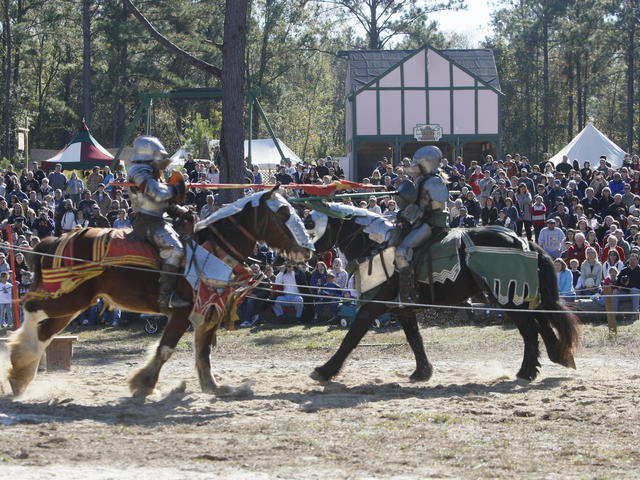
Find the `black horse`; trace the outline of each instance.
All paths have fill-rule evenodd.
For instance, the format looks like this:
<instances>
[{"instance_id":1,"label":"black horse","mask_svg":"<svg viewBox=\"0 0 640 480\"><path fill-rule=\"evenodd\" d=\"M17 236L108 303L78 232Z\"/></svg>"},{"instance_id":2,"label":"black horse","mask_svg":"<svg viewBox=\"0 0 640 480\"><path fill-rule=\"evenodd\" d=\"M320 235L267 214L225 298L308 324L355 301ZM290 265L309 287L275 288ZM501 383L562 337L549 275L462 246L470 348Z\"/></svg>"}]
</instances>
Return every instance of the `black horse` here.
<instances>
[{"instance_id":1,"label":"black horse","mask_svg":"<svg viewBox=\"0 0 640 480\"><path fill-rule=\"evenodd\" d=\"M507 314L517 327L524 340L524 358L516 377L531 381L539 374L539 356L538 333L542 337L550 360L566 367L576 369L573 354L579 343L579 322L576 316L569 311L559 296L553 261L538 245L529 242L530 249L538 253L538 269L541 302L537 310L529 310L528 302L517 306L511 302L503 307L521 310ZM416 368L409 378L414 381L426 381L431 377L433 369L427 357L416 318L417 308L398 308L393 304L368 302L362 306L337 352L323 365L315 369L311 376L318 381L328 381L338 373L350 352L357 346L376 318L388 311L393 311L399 319L416 360ZM456 280L433 284L433 295L428 284L418 283L419 304L457 305L476 295L486 294L492 302L497 304L496 299L481 279L472 273L465 263L464 244L459 251L461 271ZM321 252L336 247L340 249L349 261L368 256L380 247L363 231L363 227L352 219L334 218L329 216L325 231L315 241L316 251ZM476 245L522 250L521 246L513 236L486 228L466 229ZM372 299L377 301L394 302L398 294L398 276L395 272ZM326 214L314 211L305 221L305 226L312 230L318 222L313 219Z\"/></svg>"}]
</instances>

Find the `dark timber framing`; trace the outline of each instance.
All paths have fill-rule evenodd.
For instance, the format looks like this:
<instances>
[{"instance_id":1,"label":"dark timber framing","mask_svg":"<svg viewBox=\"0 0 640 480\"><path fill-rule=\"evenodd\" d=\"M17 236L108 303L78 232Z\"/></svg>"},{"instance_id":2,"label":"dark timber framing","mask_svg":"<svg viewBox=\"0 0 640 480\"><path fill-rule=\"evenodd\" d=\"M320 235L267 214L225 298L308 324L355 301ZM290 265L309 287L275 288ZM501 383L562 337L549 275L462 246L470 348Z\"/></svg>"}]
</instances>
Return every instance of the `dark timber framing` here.
<instances>
[{"instance_id":1,"label":"dark timber framing","mask_svg":"<svg viewBox=\"0 0 640 480\"><path fill-rule=\"evenodd\" d=\"M376 142L386 144L393 148L393 156L396 162L400 159L401 151L406 144L417 143L411 132L407 132L406 118L405 91L425 91L426 123L431 123L429 91L449 91L449 123L450 133L443 135L439 142L449 144L453 156L461 154L463 145L472 142L486 142L495 145L497 155L501 155L502 140L501 138L503 114L502 110L503 94L500 90L489 84L476 74L435 48L425 45L424 47L408 54L367 83L347 94L347 101L351 103L351 131L347 135L352 135L346 140L352 157L352 171L359 177L367 175L371 172L361 169L369 167L358 163L358 150L367 143ZM381 133L381 114L380 96L381 91L400 91L400 134L389 135ZM364 91L375 91L376 107L376 135L357 135L357 95ZM475 109L473 134L455 134L455 100L454 95L456 91L472 91ZM479 91L491 90L498 95L498 134L480 134L481 119L479 109ZM443 87L429 86L428 58L430 50L447 61L449 66L448 70L449 86ZM405 63L420 52L424 52L424 86L405 86ZM395 69L400 71L400 87L388 87L380 86L380 80ZM454 66L473 78L473 85L465 86L454 86Z\"/></svg>"}]
</instances>

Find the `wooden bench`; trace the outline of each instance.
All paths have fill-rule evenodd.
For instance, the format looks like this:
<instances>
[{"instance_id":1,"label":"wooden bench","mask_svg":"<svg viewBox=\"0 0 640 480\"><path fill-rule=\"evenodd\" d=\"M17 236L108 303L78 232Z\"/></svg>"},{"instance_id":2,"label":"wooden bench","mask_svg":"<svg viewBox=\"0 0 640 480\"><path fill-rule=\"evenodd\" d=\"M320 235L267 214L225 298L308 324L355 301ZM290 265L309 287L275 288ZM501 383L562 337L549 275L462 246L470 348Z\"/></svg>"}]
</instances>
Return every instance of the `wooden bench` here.
<instances>
[{"instance_id":1,"label":"wooden bench","mask_svg":"<svg viewBox=\"0 0 640 480\"><path fill-rule=\"evenodd\" d=\"M53 338L46 350L40 365L45 365L47 371L65 370L67 371L71 369L71 361L73 354L73 342L77 340L78 336L58 336ZM0 343L8 343L8 338L4 337L0 337Z\"/></svg>"}]
</instances>

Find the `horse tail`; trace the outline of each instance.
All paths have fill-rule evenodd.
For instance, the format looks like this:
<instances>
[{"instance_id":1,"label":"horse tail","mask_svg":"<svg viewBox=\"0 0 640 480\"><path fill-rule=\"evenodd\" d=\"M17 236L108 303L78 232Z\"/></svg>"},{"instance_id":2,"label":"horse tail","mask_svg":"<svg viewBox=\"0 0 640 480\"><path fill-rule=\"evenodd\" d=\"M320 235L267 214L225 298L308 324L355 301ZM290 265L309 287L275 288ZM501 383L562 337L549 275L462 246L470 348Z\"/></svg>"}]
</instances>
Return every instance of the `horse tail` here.
<instances>
[{"instance_id":1,"label":"horse tail","mask_svg":"<svg viewBox=\"0 0 640 480\"><path fill-rule=\"evenodd\" d=\"M561 364L575 368L573 361L572 354L578 347L580 343L580 323L578 318L567 306L564 301L560 298L553 261L545 251L539 246L529 242L532 249L538 252L539 279L541 300L540 309L554 312L536 312L536 316L539 322L544 322L554 327L559 337L559 344L558 359Z\"/></svg>"}]
</instances>

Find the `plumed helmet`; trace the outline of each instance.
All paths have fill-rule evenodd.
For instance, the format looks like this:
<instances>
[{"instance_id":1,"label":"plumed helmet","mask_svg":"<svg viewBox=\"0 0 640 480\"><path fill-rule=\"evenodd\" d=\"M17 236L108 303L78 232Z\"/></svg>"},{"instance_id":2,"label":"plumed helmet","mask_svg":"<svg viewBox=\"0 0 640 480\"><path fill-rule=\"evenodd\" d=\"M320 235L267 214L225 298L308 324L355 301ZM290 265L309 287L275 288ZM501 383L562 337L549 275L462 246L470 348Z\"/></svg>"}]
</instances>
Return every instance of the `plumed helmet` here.
<instances>
[{"instance_id":1,"label":"plumed helmet","mask_svg":"<svg viewBox=\"0 0 640 480\"><path fill-rule=\"evenodd\" d=\"M443 156L441 150L435 146L425 146L418 149L415 153L410 167L405 168L408 173L414 177L423 174L429 173L437 169L440 165Z\"/></svg>"},{"instance_id":2,"label":"plumed helmet","mask_svg":"<svg viewBox=\"0 0 640 480\"><path fill-rule=\"evenodd\" d=\"M168 154L161 142L157 138L150 136L139 136L134 140L133 145L134 153L132 159L135 162L151 162L158 168L162 169L166 167L170 160L166 158Z\"/></svg>"}]
</instances>

